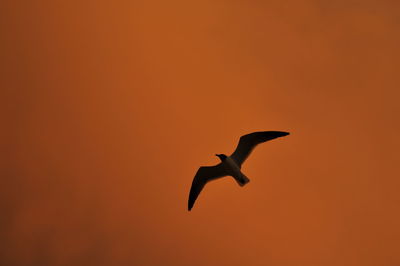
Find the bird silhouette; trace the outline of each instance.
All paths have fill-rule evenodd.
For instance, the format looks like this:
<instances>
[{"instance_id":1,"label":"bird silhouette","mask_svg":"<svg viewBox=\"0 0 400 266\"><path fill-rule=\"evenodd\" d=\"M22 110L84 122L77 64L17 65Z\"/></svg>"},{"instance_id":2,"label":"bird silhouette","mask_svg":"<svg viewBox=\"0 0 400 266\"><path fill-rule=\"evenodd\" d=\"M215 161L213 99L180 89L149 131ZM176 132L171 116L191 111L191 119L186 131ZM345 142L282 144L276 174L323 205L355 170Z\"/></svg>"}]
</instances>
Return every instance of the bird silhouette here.
<instances>
[{"instance_id":1,"label":"bird silhouette","mask_svg":"<svg viewBox=\"0 0 400 266\"><path fill-rule=\"evenodd\" d=\"M239 185L242 186L246 185L250 180L241 171L241 167L252 151L258 144L277 138L289 135L289 132L273 131L265 131L261 132L256 132L245 135L241 137L235 151L229 156L222 154L216 154L221 161L219 164L212 166L201 166L198 170L193 180L189 195L188 204L188 211L192 209L194 204L200 193L206 184L211 181L226 176L232 176Z\"/></svg>"}]
</instances>

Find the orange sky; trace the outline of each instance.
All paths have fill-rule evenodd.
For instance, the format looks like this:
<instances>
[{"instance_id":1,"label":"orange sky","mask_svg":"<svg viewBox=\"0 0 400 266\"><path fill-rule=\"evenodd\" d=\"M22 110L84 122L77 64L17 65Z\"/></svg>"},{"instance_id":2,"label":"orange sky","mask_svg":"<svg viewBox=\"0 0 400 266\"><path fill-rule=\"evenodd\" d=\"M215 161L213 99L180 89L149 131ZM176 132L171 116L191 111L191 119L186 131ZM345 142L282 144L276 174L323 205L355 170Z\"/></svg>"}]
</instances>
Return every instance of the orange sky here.
<instances>
[{"instance_id":1,"label":"orange sky","mask_svg":"<svg viewBox=\"0 0 400 266\"><path fill-rule=\"evenodd\" d=\"M195 265L354 266L400 266L399 130L400 5L398 1L321 1L214 1L6 1L0 3L2 108L0 203L0 265L54 266ZM197 167L219 162L214 153L231 153L240 135L259 130L280 130L292 132L290 136L261 145L242 168L252 182L241 189L230 177L208 185L200 196L192 212L186 212L188 192Z\"/></svg>"}]
</instances>

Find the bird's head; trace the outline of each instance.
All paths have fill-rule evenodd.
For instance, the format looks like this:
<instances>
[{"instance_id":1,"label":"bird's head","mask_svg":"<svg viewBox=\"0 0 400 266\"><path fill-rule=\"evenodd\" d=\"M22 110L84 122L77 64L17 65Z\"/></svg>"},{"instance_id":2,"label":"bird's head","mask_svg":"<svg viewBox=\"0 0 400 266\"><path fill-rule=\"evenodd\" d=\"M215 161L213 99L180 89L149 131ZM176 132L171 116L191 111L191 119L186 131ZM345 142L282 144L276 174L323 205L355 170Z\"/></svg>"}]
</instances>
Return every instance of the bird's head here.
<instances>
[{"instance_id":1,"label":"bird's head","mask_svg":"<svg viewBox=\"0 0 400 266\"><path fill-rule=\"evenodd\" d=\"M220 158L221 161L223 161L228 157L224 154L215 154L216 156Z\"/></svg>"}]
</instances>

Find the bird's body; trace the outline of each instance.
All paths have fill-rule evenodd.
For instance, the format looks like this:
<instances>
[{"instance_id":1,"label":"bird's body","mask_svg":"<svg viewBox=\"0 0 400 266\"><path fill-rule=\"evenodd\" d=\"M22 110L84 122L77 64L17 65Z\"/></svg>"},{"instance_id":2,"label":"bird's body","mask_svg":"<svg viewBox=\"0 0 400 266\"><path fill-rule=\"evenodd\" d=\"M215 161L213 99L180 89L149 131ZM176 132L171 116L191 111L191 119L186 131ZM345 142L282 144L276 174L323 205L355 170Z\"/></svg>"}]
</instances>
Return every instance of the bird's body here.
<instances>
[{"instance_id":1,"label":"bird's body","mask_svg":"<svg viewBox=\"0 0 400 266\"><path fill-rule=\"evenodd\" d=\"M232 176L235 180L240 186L244 186L246 184L250 181L241 171L240 167L237 164L231 157L227 157L226 159L221 162L222 165L227 174L227 175Z\"/></svg>"},{"instance_id":2,"label":"bird's body","mask_svg":"<svg viewBox=\"0 0 400 266\"><path fill-rule=\"evenodd\" d=\"M243 186L250 181L241 171L241 166L256 146L261 143L280 137L288 135L290 133L277 131L265 131L261 132L256 132L245 135L241 137L235 151L229 156L222 154L216 154L222 162L214 166L203 166L199 168L193 180L189 195L188 206L188 210L191 210L198 196L207 182L226 176L232 176L239 185Z\"/></svg>"}]
</instances>

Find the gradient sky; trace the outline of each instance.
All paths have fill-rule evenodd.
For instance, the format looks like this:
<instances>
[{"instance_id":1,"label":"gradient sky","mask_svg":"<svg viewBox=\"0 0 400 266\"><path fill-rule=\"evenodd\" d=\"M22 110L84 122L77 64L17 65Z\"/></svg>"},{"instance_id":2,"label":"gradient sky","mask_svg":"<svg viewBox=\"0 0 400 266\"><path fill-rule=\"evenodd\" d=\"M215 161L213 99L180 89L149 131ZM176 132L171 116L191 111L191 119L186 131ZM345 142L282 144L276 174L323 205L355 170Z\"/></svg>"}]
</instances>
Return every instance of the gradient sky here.
<instances>
[{"instance_id":1,"label":"gradient sky","mask_svg":"<svg viewBox=\"0 0 400 266\"><path fill-rule=\"evenodd\" d=\"M1 55L1 94L2 106L0 204L0 264L10 266L58 266L193 265L356 266L400 266L400 172L399 167L400 99L400 2L387 0L228 1L224 0L180 1L6 1L0 3ZM267 143L257 148L242 170L252 181L241 189L230 177L211 183L200 196L192 212L187 212L187 198L192 179L198 167L218 163L215 153L231 154L240 135L259 130L280 130L292 132L290 136Z\"/></svg>"}]
</instances>

